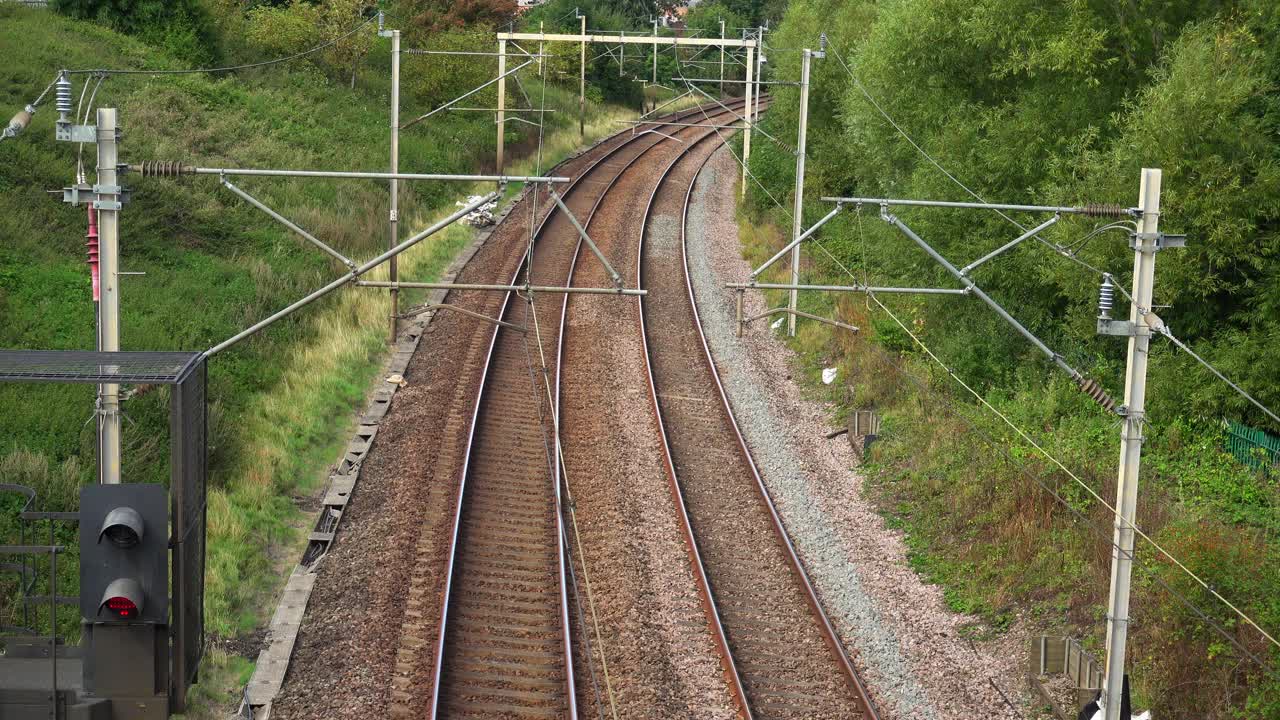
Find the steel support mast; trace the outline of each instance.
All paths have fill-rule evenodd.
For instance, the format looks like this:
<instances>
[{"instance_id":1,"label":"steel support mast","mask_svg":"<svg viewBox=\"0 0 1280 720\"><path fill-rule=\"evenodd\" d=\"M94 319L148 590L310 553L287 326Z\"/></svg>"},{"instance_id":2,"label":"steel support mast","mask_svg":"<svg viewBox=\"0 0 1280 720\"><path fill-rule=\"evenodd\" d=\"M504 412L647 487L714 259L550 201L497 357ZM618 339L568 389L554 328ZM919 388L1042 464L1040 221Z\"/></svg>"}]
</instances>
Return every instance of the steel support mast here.
<instances>
[{"instance_id":1,"label":"steel support mast","mask_svg":"<svg viewBox=\"0 0 1280 720\"><path fill-rule=\"evenodd\" d=\"M99 237L100 281L101 287L98 326L98 349L103 352L119 351L119 314L120 292L119 245L119 212L122 196L117 175L118 161L118 142L117 109L102 108L97 111L97 217ZM121 480L121 434L118 384L103 384L99 386L98 409L99 482L103 484L119 484Z\"/></svg>"},{"instance_id":2,"label":"steel support mast","mask_svg":"<svg viewBox=\"0 0 1280 720\"><path fill-rule=\"evenodd\" d=\"M399 143L400 41L400 31L393 30L389 32L393 51L391 55L392 71L390 138L390 174L398 175ZM393 249L398 243L398 178L392 177L389 181L389 225L388 248ZM389 291L390 303L389 324L390 322L389 344L395 345L398 332L399 304L398 288L393 287ZM398 258L394 256L389 260L389 278L392 283L398 280ZM499 175L501 171L501 161L499 161ZM499 158L502 151L499 143Z\"/></svg>"},{"instance_id":3,"label":"steel support mast","mask_svg":"<svg viewBox=\"0 0 1280 720\"><path fill-rule=\"evenodd\" d=\"M814 53L806 47L802 53L802 64L800 88L798 135L796 155L796 171L792 231L791 237L794 244L791 254L791 285L798 285L800 280L799 274L800 264L800 244L796 241L803 231L803 208L808 112L811 61ZM798 302L798 290L792 289L789 293L788 335L794 337L796 332L796 314Z\"/></svg>"},{"instance_id":4,"label":"steel support mast","mask_svg":"<svg viewBox=\"0 0 1280 720\"><path fill-rule=\"evenodd\" d=\"M497 135L496 140L496 175L502 175L504 167L504 142L506 114L505 109L506 83L506 40L500 39L498 43L498 70L496 116ZM501 187L501 180L497 185Z\"/></svg>"},{"instance_id":5,"label":"steel support mast","mask_svg":"<svg viewBox=\"0 0 1280 720\"><path fill-rule=\"evenodd\" d=\"M586 55L586 29L587 19L584 13L580 18L580 31L583 39L580 43L580 76L579 99L580 133L580 137L585 137L585 77Z\"/></svg>"},{"instance_id":6,"label":"steel support mast","mask_svg":"<svg viewBox=\"0 0 1280 720\"><path fill-rule=\"evenodd\" d=\"M721 99L725 98L724 83L725 47L722 43L720 47L719 72L719 94ZM720 37L722 41L725 37L725 21L722 17L720 20Z\"/></svg>"},{"instance_id":7,"label":"steel support mast","mask_svg":"<svg viewBox=\"0 0 1280 720\"><path fill-rule=\"evenodd\" d=\"M1158 229L1162 170L1143 168L1139 202L1141 217L1134 240L1134 260L1132 298L1129 316L1129 334L1124 399L1125 410L1121 433L1121 445L1112 554L1112 568L1107 619L1107 652L1104 684L1105 720L1120 720L1129 616L1131 574L1135 541L1135 522L1139 473L1145 421L1145 396L1151 327L1146 320L1152 309L1155 257L1159 244Z\"/></svg>"},{"instance_id":8,"label":"steel support mast","mask_svg":"<svg viewBox=\"0 0 1280 720\"><path fill-rule=\"evenodd\" d=\"M755 47L748 44L746 60L746 85L744 112L745 128L743 132L742 185L741 183L740 197L745 198L748 180L752 130L754 123L751 112L753 93L758 97L758 88L753 87L755 59Z\"/></svg>"}]
</instances>

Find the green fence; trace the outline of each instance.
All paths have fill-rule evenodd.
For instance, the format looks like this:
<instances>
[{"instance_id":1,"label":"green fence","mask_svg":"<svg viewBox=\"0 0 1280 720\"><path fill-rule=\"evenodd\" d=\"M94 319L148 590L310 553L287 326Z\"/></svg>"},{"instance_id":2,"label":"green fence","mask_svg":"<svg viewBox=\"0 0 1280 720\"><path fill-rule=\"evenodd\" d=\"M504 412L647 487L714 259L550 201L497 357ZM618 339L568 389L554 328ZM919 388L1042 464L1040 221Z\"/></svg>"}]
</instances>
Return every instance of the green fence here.
<instances>
[{"instance_id":1,"label":"green fence","mask_svg":"<svg viewBox=\"0 0 1280 720\"><path fill-rule=\"evenodd\" d=\"M1256 469L1273 468L1280 464L1280 439L1263 431L1228 420L1225 424L1227 450L1240 462Z\"/></svg>"}]
</instances>

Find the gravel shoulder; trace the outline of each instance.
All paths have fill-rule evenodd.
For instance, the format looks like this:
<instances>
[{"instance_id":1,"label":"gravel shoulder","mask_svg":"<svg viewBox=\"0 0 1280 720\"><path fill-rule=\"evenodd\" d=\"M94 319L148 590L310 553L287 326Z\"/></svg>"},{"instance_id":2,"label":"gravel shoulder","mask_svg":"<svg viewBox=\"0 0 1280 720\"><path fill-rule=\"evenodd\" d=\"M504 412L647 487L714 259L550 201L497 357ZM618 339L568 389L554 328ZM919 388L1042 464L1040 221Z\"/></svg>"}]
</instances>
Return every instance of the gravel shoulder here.
<instances>
[{"instance_id":1,"label":"gravel shoulder","mask_svg":"<svg viewBox=\"0 0 1280 720\"><path fill-rule=\"evenodd\" d=\"M963 632L978 619L947 610L940 587L925 583L909 566L902 532L888 528L871 500L864 496L856 458L845 437L827 440L834 408L806 398L791 378L798 359L763 322L748 326L742 338L736 337L733 297L723 284L746 277L752 268L742 259L735 216L737 162L722 148L709 162L695 186L688 222L689 269L706 336L738 421L767 486L828 613L868 685L884 719L1025 718L1021 669L1028 642L1016 629L989 641L974 641ZM744 310L749 316L766 310L761 294L748 291ZM1020 707L1012 708L1002 694Z\"/></svg>"}]
</instances>

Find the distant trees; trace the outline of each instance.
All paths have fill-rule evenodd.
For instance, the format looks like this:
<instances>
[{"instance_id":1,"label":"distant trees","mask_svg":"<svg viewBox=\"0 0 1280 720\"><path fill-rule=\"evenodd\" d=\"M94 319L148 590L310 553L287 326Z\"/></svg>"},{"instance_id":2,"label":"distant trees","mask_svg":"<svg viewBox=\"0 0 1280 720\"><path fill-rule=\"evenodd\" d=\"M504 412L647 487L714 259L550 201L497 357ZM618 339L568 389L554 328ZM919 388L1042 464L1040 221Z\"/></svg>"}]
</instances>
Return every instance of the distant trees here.
<instances>
[{"instance_id":1,"label":"distant trees","mask_svg":"<svg viewBox=\"0 0 1280 720\"><path fill-rule=\"evenodd\" d=\"M312 3L301 0L293 0L289 3L276 6L263 4L249 10L248 37L258 47L275 55L288 55L330 41L337 41L323 53L323 61L344 74L350 73L350 84L354 87L357 63L370 51L374 37L373 29L349 34L365 15L369 7L368 0L327 0L322 3Z\"/></svg>"},{"instance_id":2,"label":"distant trees","mask_svg":"<svg viewBox=\"0 0 1280 720\"><path fill-rule=\"evenodd\" d=\"M475 24L495 27L507 24L516 16L516 0L405 0L400 6L402 13L407 17L412 28L429 33L434 33L465 28L474 29Z\"/></svg>"},{"instance_id":3,"label":"distant trees","mask_svg":"<svg viewBox=\"0 0 1280 720\"><path fill-rule=\"evenodd\" d=\"M95 21L122 32L137 36L150 44L160 47L182 60L198 64L210 61L217 56L217 44L205 7L200 0L52 0L51 5L55 11L77 18Z\"/></svg>"}]
</instances>

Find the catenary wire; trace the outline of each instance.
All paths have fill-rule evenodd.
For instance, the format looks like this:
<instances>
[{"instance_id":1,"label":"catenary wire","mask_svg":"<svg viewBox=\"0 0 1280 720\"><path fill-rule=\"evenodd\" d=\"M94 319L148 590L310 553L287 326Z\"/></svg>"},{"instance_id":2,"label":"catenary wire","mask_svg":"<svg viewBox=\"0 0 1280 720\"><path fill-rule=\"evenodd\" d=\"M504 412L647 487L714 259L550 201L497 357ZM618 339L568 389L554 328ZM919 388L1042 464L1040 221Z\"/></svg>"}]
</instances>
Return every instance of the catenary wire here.
<instances>
[{"instance_id":1,"label":"catenary wire","mask_svg":"<svg viewBox=\"0 0 1280 720\"><path fill-rule=\"evenodd\" d=\"M1118 513L1086 484L1012 422L962 379L948 366L894 313L871 291L866 296L884 312L949 376L1044 456L1056 465L1118 518ZM897 363L891 365L923 390L943 399L967 426L984 434L992 446L1002 453L1021 473L1038 484L1071 512L1076 519L1084 522L1112 547L1132 561L1138 561L1135 555L1119 547L1096 522L1088 518L1059 494L1027 469L1011 455L1001 442L984 429L980 428L926 383ZM1163 579L1153 574L1153 578L1167 591L1257 664L1266 668L1265 663L1224 629L1183 594L1174 589ZM1273 643L1279 647L1274 638L1233 605L1135 526L1129 525L1162 554L1195 580ZM832 255L822 243L815 238L815 244L826 254L828 258L852 278L856 279L851 270ZM867 344L881 354L886 352L872 343Z\"/></svg>"},{"instance_id":2,"label":"catenary wire","mask_svg":"<svg viewBox=\"0 0 1280 720\"><path fill-rule=\"evenodd\" d=\"M986 408L993 413L1051 462L1059 468L1111 513L1119 521L1127 525L1140 537L1228 608L1238 617L1253 627L1273 645L1280 649L1280 642L1249 616L1224 597L1212 586L1136 525L1123 518L1116 509L1066 466L1037 443L1024 431L988 402L984 397L951 371L935 354L916 339L931 357ZM754 175L749 176L762 188L779 209L786 213L786 209L781 205ZM856 276L827 252L830 258L856 281ZM987 202L970 191L973 196L981 202ZM915 338L914 334L903 325L904 329ZM735 153L734 156L742 166L742 161ZM819 240L817 245L826 252ZM878 298L868 293L879 304ZM892 123L892 118L885 114L886 118ZM945 169L938 165L939 169L946 173ZM889 310L881 304L882 309Z\"/></svg>"}]
</instances>

